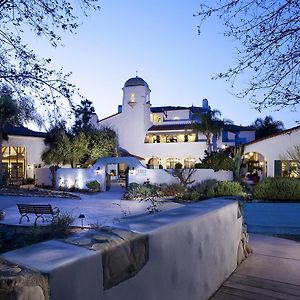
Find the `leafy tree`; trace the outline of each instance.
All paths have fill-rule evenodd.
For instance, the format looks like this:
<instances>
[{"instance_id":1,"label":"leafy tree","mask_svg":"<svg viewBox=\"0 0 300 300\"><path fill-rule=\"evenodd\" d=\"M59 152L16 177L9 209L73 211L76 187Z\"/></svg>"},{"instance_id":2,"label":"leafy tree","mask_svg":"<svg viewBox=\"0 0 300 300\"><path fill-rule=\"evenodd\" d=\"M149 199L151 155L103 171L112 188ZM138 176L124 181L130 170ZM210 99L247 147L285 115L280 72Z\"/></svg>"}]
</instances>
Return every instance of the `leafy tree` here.
<instances>
[{"instance_id":1,"label":"leafy tree","mask_svg":"<svg viewBox=\"0 0 300 300\"><path fill-rule=\"evenodd\" d=\"M29 99L22 97L17 100L12 98L12 93L10 89L3 85L0 90L0 188L3 184L3 180L2 157L2 146L4 138L8 139L4 132L4 128L5 124L9 123L13 125L21 125L24 123L32 121L37 123L38 125L42 125L42 121L40 117L37 113L32 103Z\"/></svg>"},{"instance_id":2,"label":"leafy tree","mask_svg":"<svg viewBox=\"0 0 300 300\"><path fill-rule=\"evenodd\" d=\"M44 105L45 110L50 118L60 118L62 114L67 114L69 110L67 104L72 106L72 97L77 90L74 85L69 82L70 73L65 74L60 70L55 70L50 68L51 58L38 58L34 51L30 49L23 37L25 29L29 29L34 35L48 39L51 45L55 47L61 44L61 38L60 33L65 32L74 33L78 26L76 12L71 3L66 0L55 0L51 1L45 0L0 0L0 84L6 83L13 89L15 96L20 97L26 95ZM97 0L79 0L78 3L86 16L89 9L98 9Z\"/></svg>"},{"instance_id":3,"label":"leafy tree","mask_svg":"<svg viewBox=\"0 0 300 300\"><path fill-rule=\"evenodd\" d=\"M71 137L70 140L71 145L70 158L69 156L71 166L73 169L76 165L77 164L81 164L85 157L88 155L89 151L89 147L88 143L89 139L85 133L81 132Z\"/></svg>"},{"instance_id":4,"label":"leafy tree","mask_svg":"<svg viewBox=\"0 0 300 300\"><path fill-rule=\"evenodd\" d=\"M95 112L95 110L93 106L92 107L92 102L88 100L82 100L80 104L74 109L75 117L75 122L73 127L73 131L76 133L87 130L91 127L90 121L92 116Z\"/></svg>"},{"instance_id":5,"label":"leafy tree","mask_svg":"<svg viewBox=\"0 0 300 300\"><path fill-rule=\"evenodd\" d=\"M253 125L256 129L256 130L255 134L256 138L260 138L268 136L279 132L283 130L284 129L284 125L283 122L273 120L272 116L267 116L263 119L261 118L257 118L253 124Z\"/></svg>"},{"instance_id":6,"label":"leafy tree","mask_svg":"<svg viewBox=\"0 0 300 300\"><path fill-rule=\"evenodd\" d=\"M211 153L212 149L212 145L211 144L213 135L214 136L218 137L221 133L221 132L223 125L223 121L217 117L221 114L219 110L209 110L208 112L199 114L200 113L195 113L193 118L193 122L189 125L188 124L187 129L191 129L195 132L204 134L206 138L207 152Z\"/></svg>"},{"instance_id":7,"label":"leafy tree","mask_svg":"<svg viewBox=\"0 0 300 300\"><path fill-rule=\"evenodd\" d=\"M72 147L70 140L63 123L55 126L48 132L44 141L48 148L42 155L42 159L46 164L56 166L60 165L69 164L71 155Z\"/></svg>"},{"instance_id":8,"label":"leafy tree","mask_svg":"<svg viewBox=\"0 0 300 300\"><path fill-rule=\"evenodd\" d=\"M48 148L42 155L42 159L46 164L50 165L50 167L52 186L55 187L56 183L56 172L60 164L61 165L70 164L72 168L78 163L82 162L81 161L88 152L88 146L86 138L86 135L82 132L74 136L67 132L64 121L51 128L48 132L44 141Z\"/></svg>"},{"instance_id":9,"label":"leafy tree","mask_svg":"<svg viewBox=\"0 0 300 300\"><path fill-rule=\"evenodd\" d=\"M236 65L223 73L218 74L215 78L222 78L231 82L233 87L237 84L237 80L246 70L251 78L246 88L237 92L237 96L242 97L248 96L258 109L273 106L280 108L287 106L294 106L300 103L300 62L299 58L300 48L300 8L299 1L283 0L226 0L222 1L210 1L202 2L199 12L194 16L199 16L202 24L198 27L201 32L201 26L205 20L214 16L218 18L223 22L225 29L225 36L236 39L241 43L238 49Z\"/></svg>"},{"instance_id":10,"label":"leafy tree","mask_svg":"<svg viewBox=\"0 0 300 300\"><path fill-rule=\"evenodd\" d=\"M87 137L88 147L88 152L82 162L85 167L92 165L98 158L108 156L116 156L116 149L117 137L115 131L108 127L102 127L99 129L92 128L86 133Z\"/></svg>"},{"instance_id":11,"label":"leafy tree","mask_svg":"<svg viewBox=\"0 0 300 300\"><path fill-rule=\"evenodd\" d=\"M116 134L112 129L105 127L100 128L99 130L92 128L88 130L72 135L66 131L63 123L49 130L45 139L45 144L48 145L48 149L43 153L42 157L43 161L47 164L56 166L60 165L71 164L71 167L75 167L76 163L86 167L92 165L98 158L106 156L116 156Z\"/></svg>"},{"instance_id":12,"label":"leafy tree","mask_svg":"<svg viewBox=\"0 0 300 300\"><path fill-rule=\"evenodd\" d=\"M201 168L213 169L214 171L225 170L234 170L234 160L232 157L232 152L227 150L233 150L230 148L228 148L222 151L214 151L210 153L206 152L203 159L201 159Z\"/></svg>"}]
</instances>

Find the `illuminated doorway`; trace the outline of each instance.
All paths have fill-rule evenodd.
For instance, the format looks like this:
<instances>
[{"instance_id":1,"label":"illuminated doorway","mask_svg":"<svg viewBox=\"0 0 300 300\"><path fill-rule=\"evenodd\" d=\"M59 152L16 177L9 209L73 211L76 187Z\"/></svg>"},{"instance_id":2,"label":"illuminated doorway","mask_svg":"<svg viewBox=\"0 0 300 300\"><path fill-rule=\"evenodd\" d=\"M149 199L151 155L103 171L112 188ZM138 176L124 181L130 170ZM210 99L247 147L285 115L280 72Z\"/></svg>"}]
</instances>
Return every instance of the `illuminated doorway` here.
<instances>
[{"instance_id":1,"label":"illuminated doorway","mask_svg":"<svg viewBox=\"0 0 300 300\"><path fill-rule=\"evenodd\" d=\"M16 184L21 184L23 180L25 177L25 171L26 164L25 159L26 155L26 151L25 147L3 146L2 149L2 167L3 173L7 182L7 183Z\"/></svg>"}]
</instances>

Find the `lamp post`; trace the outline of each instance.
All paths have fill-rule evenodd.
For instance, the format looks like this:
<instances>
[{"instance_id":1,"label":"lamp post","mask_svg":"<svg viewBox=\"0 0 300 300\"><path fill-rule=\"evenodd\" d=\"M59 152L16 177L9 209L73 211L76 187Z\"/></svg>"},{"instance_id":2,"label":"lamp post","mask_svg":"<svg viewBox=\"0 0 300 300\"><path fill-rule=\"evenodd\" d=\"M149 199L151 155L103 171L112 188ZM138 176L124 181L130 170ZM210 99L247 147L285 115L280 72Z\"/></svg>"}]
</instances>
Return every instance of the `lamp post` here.
<instances>
[{"instance_id":1,"label":"lamp post","mask_svg":"<svg viewBox=\"0 0 300 300\"><path fill-rule=\"evenodd\" d=\"M80 220L81 218L81 229L84 229L83 223L85 218L85 215L84 214L80 214L78 217Z\"/></svg>"}]
</instances>

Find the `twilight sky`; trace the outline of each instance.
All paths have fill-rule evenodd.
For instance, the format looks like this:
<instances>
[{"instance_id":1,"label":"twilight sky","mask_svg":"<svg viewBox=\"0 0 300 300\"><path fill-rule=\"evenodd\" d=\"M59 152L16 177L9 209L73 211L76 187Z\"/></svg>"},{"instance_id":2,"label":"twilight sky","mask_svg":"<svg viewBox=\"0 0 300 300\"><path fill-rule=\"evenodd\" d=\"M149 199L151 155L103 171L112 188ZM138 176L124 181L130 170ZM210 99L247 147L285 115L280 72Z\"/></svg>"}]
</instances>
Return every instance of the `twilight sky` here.
<instances>
[{"instance_id":1,"label":"twilight sky","mask_svg":"<svg viewBox=\"0 0 300 300\"><path fill-rule=\"evenodd\" d=\"M63 67L66 72L73 71L72 81L79 87L82 94L92 102L100 119L117 112L117 107L122 101L122 87L127 79L136 75L136 71L150 85L152 106L172 105L177 106L201 106L202 98L207 98L212 108L219 109L222 113L222 117L231 119L237 124L249 125L258 117L263 117L270 114L277 120L282 120L286 128L296 126L295 121L300 119L299 112L291 112L289 108L275 113L274 108L259 112L253 109L251 103L247 100L236 99L230 92L230 85L222 80L211 80L212 75L226 70L234 61L233 57L235 51L236 43L222 36L222 24L215 20L211 20L204 24L201 36L197 32L197 26L200 20L192 15L197 12L201 0L154 0L150 1L142 0L100 0L101 12L92 12L89 18L82 18L82 24L76 35L63 35L64 47L51 48L47 42L34 37L28 39L30 46L43 56L52 58L56 67Z\"/></svg>"}]
</instances>

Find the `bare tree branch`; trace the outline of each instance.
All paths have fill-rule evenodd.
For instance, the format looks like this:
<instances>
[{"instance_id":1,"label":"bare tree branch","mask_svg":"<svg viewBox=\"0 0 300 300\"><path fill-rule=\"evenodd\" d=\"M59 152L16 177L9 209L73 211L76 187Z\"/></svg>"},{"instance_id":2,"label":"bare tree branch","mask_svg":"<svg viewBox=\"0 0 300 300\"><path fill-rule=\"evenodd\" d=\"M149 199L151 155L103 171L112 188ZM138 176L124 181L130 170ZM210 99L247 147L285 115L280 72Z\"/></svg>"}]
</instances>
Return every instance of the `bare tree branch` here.
<instances>
[{"instance_id":1,"label":"bare tree branch","mask_svg":"<svg viewBox=\"0 0 300 300\"><path fill-rule=\"evenodd\" d=\"M215 17L219 18L223 22L224 28L224 35L235 39L241 42L241 46L239 47L235 66L213 77L214 79L221 78L230 82L233 88L239 85L238 81L246 71L250 78L247 87L241 90L238 87L235 95L242 98L249 98L256 106L259 110L266 107L272 106L278 109L289 105L293 108L300 103L300 5L299 1L293 0L225 0L223 1L215 1L215 5L209 5L202 2L199 12L194 15L200 17L199 33L201 33L201 26L208 18Z\"/></svg>"},{"instance_id":2,"label":"bare tree branch","mask_svg":"<svg viewBox=\"0 0 300 300\"><path fill-rule=\"evenodd\" d=\"M26 96L34 100L37 107L44 105L48 114L52 110L58 113L54 116L58 118L65 118L73 106L73 99L76 94L81 98L76 87L69 81L71 73L65 73L61 70L56 70L51 68L51 59L47 58L38 58L34 51L23 41L24 28L29 28L35 35L44 37L55 47L61 44L61 38L60 33L67 31L71 33L75 32L78 26L76 11L73 9L72 4L66 0L54 0L50 1L46 0L0 0L0 86L7 84L12 88L14 95L19 97ZM78 0L82 10L87 16L87 11L93 9L98 9L97 0Z\"/></svg>"}]
</instances>

